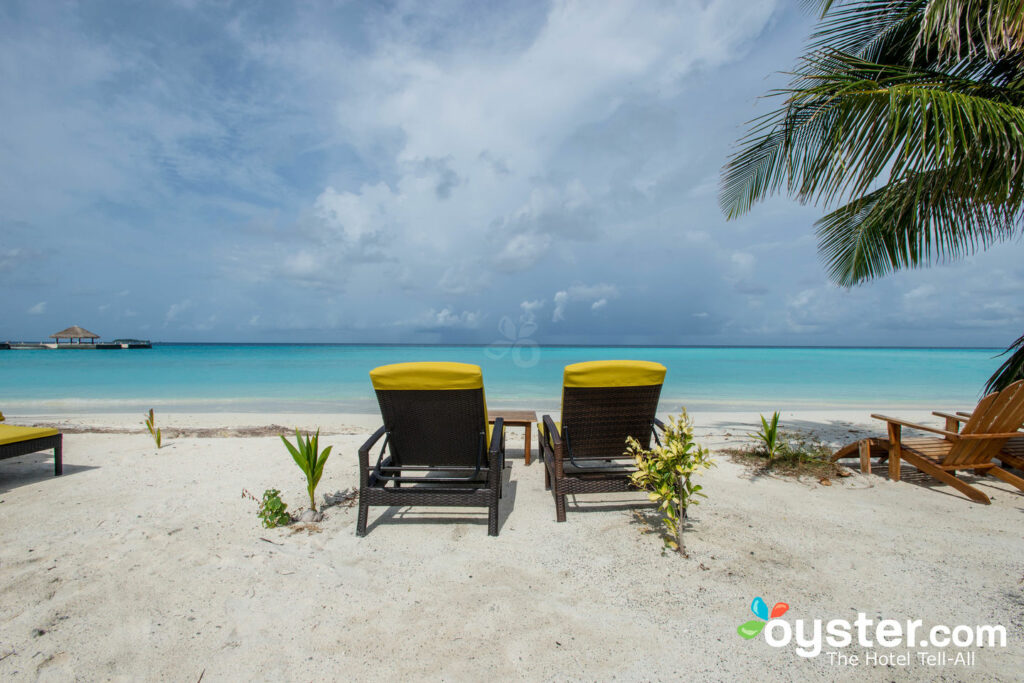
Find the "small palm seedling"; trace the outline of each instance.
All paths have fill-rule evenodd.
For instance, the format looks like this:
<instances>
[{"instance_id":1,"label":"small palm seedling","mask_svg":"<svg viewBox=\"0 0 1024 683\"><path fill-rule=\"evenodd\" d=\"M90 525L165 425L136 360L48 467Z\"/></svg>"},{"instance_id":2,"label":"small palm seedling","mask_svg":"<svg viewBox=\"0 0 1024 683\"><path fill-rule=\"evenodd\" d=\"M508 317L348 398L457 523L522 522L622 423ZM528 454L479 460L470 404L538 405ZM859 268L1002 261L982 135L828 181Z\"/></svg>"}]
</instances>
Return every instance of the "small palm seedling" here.
<instances>
[{"instance_id":1,"label":"small palm seedling","mask_svg":"<svg viewBox=\"0 0 1024 683\"><path fill-rule=\"evenodd\" d=\"M759 432L747 435L759 440L764 450L767 457L769 467L774 459L780 452L783 446L783 442L780 435L779 424L780 413L777 410L773 415L770 423L762 414L760 417L763 429Z\"/></svg>"},{"instance_id":2,"label":"small palm seedling","mask_svg":"<svg viewBox=\"0 0 1024 683\"><path fill-rule=\"evenodd\" d=\"M693 440L693 424L684 409L678 417L670 417L664 436L664 445L645 450L634 437L627 438L627 453L634 458L637 469L631 476L632 485L648 491L650 500L658 503L663 515L663 522L673 536L665 541L666 546L686 555L682 539L683 525L688 505L697 505L697 497L706 497L701 486L690 481L697 471L714 466L707 451Z\"/></svg>"},{"instance_id":3,"label":"small palm seedling","mask_svg":"<svg viewBox=\"0 0 1024 683\"><path fill-rule=\"evenodd\" d=\"M307 478L307 489L310 500L310 508L314 511L316 510L315 497L315 490L321 478L324 466L333 447L329 446L322 452L318 450L319 429L311 438L307 433L305 439L297 428L295 431L297 443L292 445L284 435L280 437L295 461Z\"/></svg>"},{"instance_id":4,"label":"small palm seedling","mask_svg":"<svg viewBox=\"0 0 1024 683\"><path fill-rule=\"evenodd\" d=\"M155 426L155 421L154 410L150 409L146 417L145 424L149 432L153 436L158 450L161 446L162 438L160 429Z\"/></svg>"}]
</instances>

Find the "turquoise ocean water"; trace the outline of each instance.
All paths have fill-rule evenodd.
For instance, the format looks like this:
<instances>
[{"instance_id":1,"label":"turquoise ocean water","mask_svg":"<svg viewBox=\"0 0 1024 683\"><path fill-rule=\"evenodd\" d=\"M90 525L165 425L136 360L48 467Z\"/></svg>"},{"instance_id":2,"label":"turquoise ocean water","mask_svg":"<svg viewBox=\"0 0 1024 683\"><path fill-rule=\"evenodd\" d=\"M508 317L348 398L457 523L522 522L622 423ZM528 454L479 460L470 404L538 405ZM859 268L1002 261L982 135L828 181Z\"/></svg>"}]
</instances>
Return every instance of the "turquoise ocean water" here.
<instances>
[{"instance_id":1,"label":"turquoise ocean water","mask_svg":"<svg viewBox=\"0 0 1024 683\"><path fill-rule=\"evenodd\" d=\"M897 406L934 409L973 406L986 379L1000 363L995 349L948 349L665 347L538 347L294 345L257 345L165 344L149 350L66 350L0 351L0 411L20 413L132 411L149 409L219 411L331 411L370 412L377 409L367 372L375 366L393 362L435 360L475 363L482 366L489 405L556 410L563 366L577 361L626 358L659 361L669 368L661 408L670 411L684 405L691 410L757 410Z\"/></svg>"}]
</instances>

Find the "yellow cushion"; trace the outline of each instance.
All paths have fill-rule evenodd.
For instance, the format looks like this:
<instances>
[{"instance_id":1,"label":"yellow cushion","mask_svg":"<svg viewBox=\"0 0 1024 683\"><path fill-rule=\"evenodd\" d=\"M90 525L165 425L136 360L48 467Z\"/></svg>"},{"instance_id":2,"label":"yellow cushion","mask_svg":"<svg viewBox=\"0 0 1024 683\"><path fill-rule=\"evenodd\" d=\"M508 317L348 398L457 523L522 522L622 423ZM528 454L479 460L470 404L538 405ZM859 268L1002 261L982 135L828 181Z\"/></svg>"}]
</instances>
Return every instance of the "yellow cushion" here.
<instances>
[{"instance_id":1,"label":"yellow cushion","mask_svg":"<svg viewBox=\"0 0 1024 683\"><path fill-rule=\"evenodd\" d=\"M369 373L375 390L451 390L483 388L482 372L478 365L450 362L413 362L387 365L376 368Z\"/></svg>"},{"instance_id":2,"label":"yellow cushion","mask_svg":"<svg viewBox=\"0 0 1024 683\"><path fill-rule=\"evenodd\" d=\"M453 362L410 362L393 364L378 367L370 372L372 385L377 390L451 390L480 389L484 405L485 421L487 413L486 402L483 389L482 369L477 365ZM486 428L487 448L490 448L492 430Z\"/></svg>"},{"instance_id":3,"label":"yellow cushion","mask_svg":"<svg viewBox=\"0 0 1024 683\"><path fill-rule=\"evenodd\" d=\"M618 387L659 385L663 383L666 373L666 367L656 362L621 360L617 361L595 361L572 364L565 367L563 381L564 387Z\"/></svg>"},{"instance_id":4,"label":"yellow cushion","mask_svg":"<svg viewBox=\"0 0 1024 683\"><path fill-rule=\"evenodd\" d=\"M545 426L543 422L539 421L536 426L538 435L543 439L543 430ZM560 436L561 430L561 421L553 421L555 428Z\"/></svg>"},{"instance_id":5,"label":"yellow cushion","mask_svg":"<svg viewBox=\"0 0 1024 683\"><path fill-rule=\"evenodd\" d=\"M24 427L8 425L0 425L0 445L20 442L45 437L58 435L60 430L49 428L40 428Z\"/></svg>"}]
</instances>

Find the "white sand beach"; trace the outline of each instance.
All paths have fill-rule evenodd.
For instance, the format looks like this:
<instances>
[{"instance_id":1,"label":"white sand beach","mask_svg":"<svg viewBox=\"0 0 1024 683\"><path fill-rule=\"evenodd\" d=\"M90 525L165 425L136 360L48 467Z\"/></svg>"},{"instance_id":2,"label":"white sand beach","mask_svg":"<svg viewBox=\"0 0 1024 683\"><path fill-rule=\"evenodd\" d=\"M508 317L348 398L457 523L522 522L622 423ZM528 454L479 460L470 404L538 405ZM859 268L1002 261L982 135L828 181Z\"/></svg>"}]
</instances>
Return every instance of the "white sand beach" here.
<instances>
[{"instance_id":1,"label":"white sand beach","mask_svg":"<svg viewBox=\"0 0 1024 683\"><path fill-rule=\"evenodd\" d=\"M896 484L879 473L836 478L830 484L757 475L724 457L701 479L709 498L693 510L685 538L690 558L662 554L659 535L643 531L653 516L642 495L599 495L571 500L567 523L555 524L553 499L543 488L543 464L523 465L521 429L509 429L509 468L498 537L488 537L485 510L371 509L369 534L357 539L355 507L329 506L320 525L264 530L257 521L255 503L240 494L278 487L293 510L304 505L304 479L276 436L238 436L239 427L322 427L322 443L334 445L318 494L349 490L358 484L356 450L380 419L372 415L163 414L157 418L165 428L207 429L199 436L169 437L158 451L136 415L8 415L9 424L59 424L64 430L64 476L52 477L52 457L42 453L0 461L0 677L6 680L455 680L506 679L547 680L1017 680L1024 669L1024 495L992 478L977 481L993 505L977 505L945 486L918 476ZM929 648L844 648L862 658L859 667L831 663L825 653L811 659L737 634L755 596L790 604L788 619L918 619L929 625L1003 625L1008 646L977 649L973 666L909 664L864 664L865 654L915 653ZM863 412L823 410L783 415L783 423L838 445L882 429ZM757 414L696 413L698 440L715 449L746 440ZM899 414L938 424L924 412Z\"/></svg>"}]
</instances>

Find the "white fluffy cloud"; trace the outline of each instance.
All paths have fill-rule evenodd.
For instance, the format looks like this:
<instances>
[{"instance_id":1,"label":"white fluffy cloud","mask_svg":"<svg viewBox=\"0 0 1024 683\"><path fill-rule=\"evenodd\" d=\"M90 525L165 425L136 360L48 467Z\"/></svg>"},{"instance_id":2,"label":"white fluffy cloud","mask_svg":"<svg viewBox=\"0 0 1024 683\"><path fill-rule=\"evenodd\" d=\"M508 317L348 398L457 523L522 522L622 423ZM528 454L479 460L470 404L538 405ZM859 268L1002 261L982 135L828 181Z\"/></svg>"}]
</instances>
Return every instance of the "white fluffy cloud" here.
<instances>
[{"instance_id":1,"label":"white fluffy cloud","mask_svg":"<svg viewBox=\"0 0 1024 683\"><path fill-rule=\"evenodd\" d=\"M565 290L561 290L555 293L553 300L555 305L552 316L552 323L566 320L566 311L570 304L576 302L583 302L589 304L592 310L596 311L606 306L608 298L617 298L619 294L618 288L613 285L601 283L594 285L574 285Z\"/></svg>"}]
</instances>

